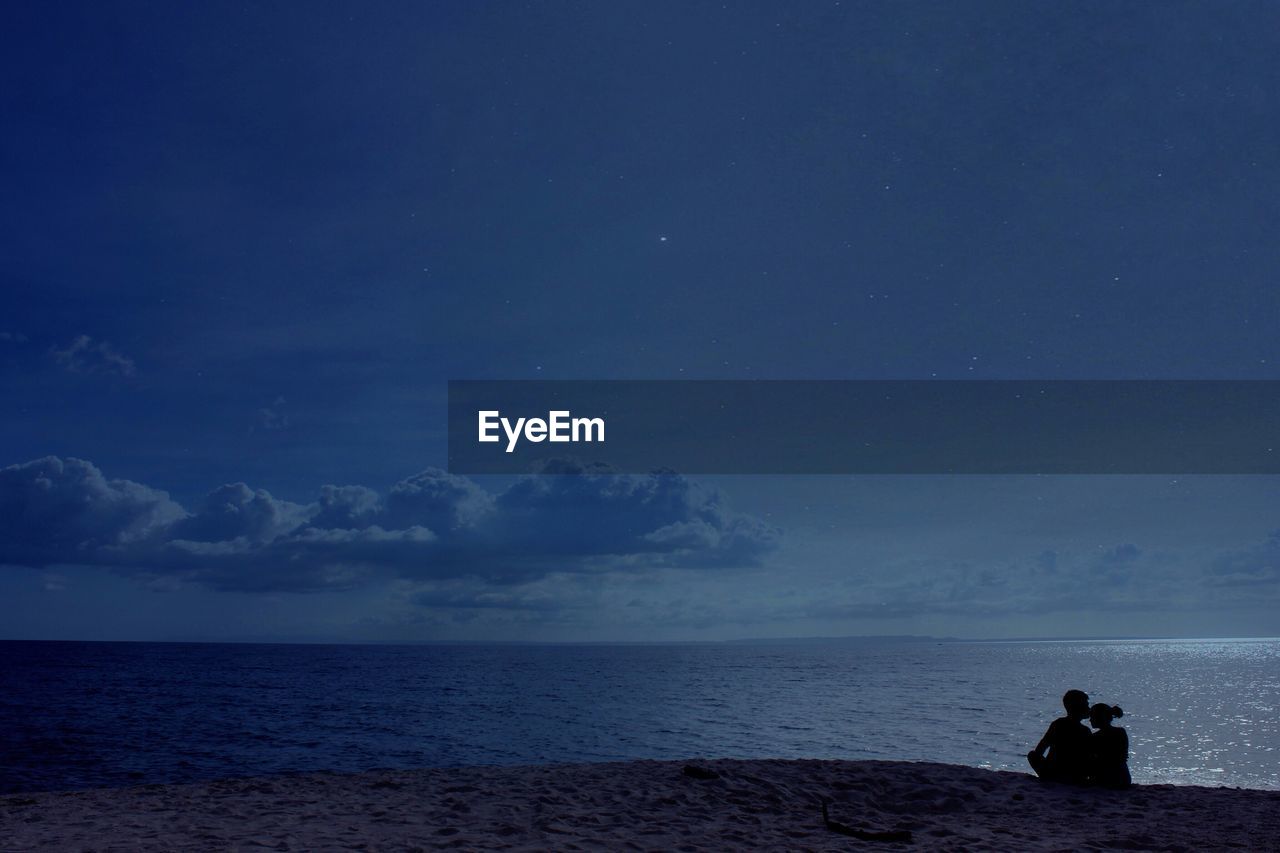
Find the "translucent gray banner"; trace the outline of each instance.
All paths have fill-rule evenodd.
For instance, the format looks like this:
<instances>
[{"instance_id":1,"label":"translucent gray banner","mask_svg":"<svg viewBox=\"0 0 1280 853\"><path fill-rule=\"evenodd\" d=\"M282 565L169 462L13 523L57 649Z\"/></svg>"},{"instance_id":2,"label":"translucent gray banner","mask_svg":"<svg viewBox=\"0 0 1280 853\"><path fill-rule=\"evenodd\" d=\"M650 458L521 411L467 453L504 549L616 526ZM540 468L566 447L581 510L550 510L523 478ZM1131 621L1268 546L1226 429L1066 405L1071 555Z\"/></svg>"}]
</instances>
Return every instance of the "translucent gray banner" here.
<instances>
[{"instance_id":1,"label":"translucent gray banner","mask_svg":"<svg viewBox=\"0 0 1280 853\"><path fill-rule=\"evenodd\" d=\"M1280 382L1180 380L1137 381L803 381L460 380L448 382L449 471L466 474L506 474L565 469L551 460L570 458L635 474L664 469L697 474L1280 474Z\"/></svg>"}]
</instances>

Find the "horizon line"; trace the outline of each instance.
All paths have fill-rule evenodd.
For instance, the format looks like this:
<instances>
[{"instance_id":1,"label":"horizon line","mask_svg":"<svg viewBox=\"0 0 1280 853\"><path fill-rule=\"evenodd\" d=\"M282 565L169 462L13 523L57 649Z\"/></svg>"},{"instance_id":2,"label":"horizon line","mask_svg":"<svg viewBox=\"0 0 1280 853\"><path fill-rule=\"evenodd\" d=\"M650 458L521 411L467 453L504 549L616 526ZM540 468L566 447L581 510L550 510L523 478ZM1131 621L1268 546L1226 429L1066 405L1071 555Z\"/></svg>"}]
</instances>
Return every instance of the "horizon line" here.
<instances>
[{"instance_id":1,"label":"horizon line","mask_svg":"<svg viewBox=\"0 0 1280 853\"><path fill-rule=\"evenodd\" d=\"M0 637L0 643L74 643L119 644L218 645L324 646L636 646L723 645L812 644L859 641L924 642L955 644L973 643L1130 642L1251 642L1280 640L1280 636L1112 636L1102 635L1080 636L963 637L903 634L867 634L863 635L821 635L719 639L623 640L482 640L478 639L372 640L299 639L107 639Z\"/></svg>"}]
</instances>

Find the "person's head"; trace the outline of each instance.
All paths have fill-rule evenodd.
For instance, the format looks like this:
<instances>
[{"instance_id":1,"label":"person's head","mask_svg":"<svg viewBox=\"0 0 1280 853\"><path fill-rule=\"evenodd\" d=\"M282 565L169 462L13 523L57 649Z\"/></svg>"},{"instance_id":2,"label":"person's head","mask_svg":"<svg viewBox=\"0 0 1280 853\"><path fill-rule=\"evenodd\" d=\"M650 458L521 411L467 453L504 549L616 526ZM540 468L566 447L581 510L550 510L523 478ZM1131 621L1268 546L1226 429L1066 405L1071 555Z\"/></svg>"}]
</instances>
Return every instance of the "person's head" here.
<instances>
[{"instance_id":1,"label":"person's head","mask_svg":"<svg viewBox=\"0 0 1280 853\"><path fill-rule=\"evenodd\" d=\"M1113 706L1102 703L1098 703L1093 705L1089 712L1090 723L1093 728L1099 729L1110 726L1112 720L1123 717L1123 710L1118 706Z\"/></svg>"},{"instance_id":2,"label":"person's head","mask_svg":"<svg viewBox=\"0 0 1280 853\"><path fill-rule=\"evenodd\" d=\"M1082 720L1088 716L1090 712L1088 695L1084 691L1073 689L1067 691L1062 698L1064 708L1071 719Z\"/></svg>"}]
</instances>

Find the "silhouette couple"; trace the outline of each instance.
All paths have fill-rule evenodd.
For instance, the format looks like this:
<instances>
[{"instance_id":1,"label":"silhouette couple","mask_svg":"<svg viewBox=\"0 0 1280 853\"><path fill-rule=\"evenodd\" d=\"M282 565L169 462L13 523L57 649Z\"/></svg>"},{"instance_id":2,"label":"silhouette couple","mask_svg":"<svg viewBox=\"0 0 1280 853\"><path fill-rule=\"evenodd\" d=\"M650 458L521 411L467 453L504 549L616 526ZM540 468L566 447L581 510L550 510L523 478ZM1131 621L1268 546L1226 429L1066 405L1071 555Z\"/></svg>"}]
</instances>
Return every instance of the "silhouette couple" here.
<instances>
[{"instance_id":1,"label":"silhouette couple","mask_svg":"<svg viewBox=\"0 0 1280 853\"><path fill-rule=\"evenodd\" d=\"M1128 738L1125 730L1110 723L1123 715L1121 708L1101 703L1090 706L1087 694L1079 690L1068 690L1062 700L1066 715L1053 721L1036 747L1027 754L1027 759L1039 777L1050 781L1115 788L1125 788L1132 784L1127 764L1128 752ZM1087 718L1094 730L1092 734L1081 722Z\"/></svg>"}]
</instances>

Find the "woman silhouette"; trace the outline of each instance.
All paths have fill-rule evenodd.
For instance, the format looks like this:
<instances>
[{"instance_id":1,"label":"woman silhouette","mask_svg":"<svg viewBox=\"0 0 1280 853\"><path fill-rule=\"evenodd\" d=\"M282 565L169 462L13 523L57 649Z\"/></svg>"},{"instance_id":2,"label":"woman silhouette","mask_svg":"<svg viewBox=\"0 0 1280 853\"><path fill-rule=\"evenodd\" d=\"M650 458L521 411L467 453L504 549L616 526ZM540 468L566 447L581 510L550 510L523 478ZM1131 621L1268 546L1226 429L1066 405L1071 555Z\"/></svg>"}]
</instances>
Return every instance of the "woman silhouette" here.
<instances>
[{"instance_id":1,"label":"woman silhouette","mask_svg":"<svg viewBox=\"0 0 1280 853\"><path fill-rule=\"evenodd\" d=\"M1111 706L1104 703L1093 704L1089 714L1090 724L1095 730L1090 737L1091 757L1089 778L1093 784L1110 788L1128 788L1132 783L1127 764L1128 750L1128 738L1124 728L1112 726L1110 722L1123 716L1123 710L1118 706Z\"/></svg>"}]
</instances>

